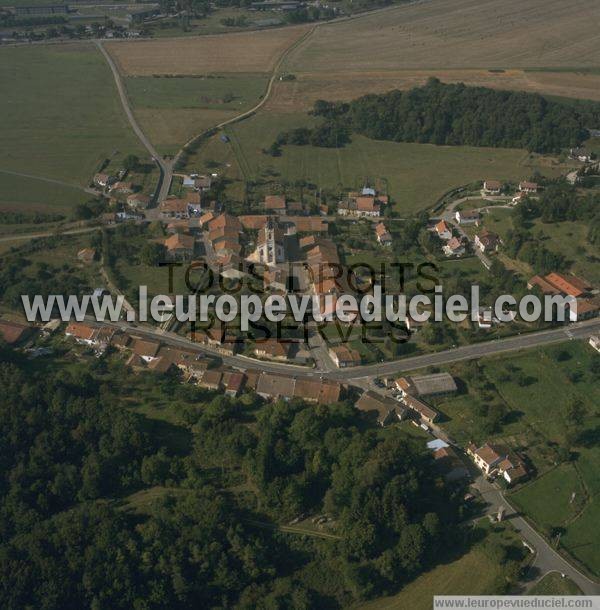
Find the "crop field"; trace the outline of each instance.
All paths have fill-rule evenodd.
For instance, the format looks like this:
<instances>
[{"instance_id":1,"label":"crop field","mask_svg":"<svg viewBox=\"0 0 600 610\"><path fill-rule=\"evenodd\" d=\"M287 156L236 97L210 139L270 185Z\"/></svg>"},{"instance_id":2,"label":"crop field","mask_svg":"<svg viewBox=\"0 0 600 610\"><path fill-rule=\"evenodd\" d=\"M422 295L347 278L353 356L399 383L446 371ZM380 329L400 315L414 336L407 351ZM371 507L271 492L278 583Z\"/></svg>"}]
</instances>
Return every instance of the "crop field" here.
<instances>
[{"instance_id":1,"label":"crop field","mask_svg":"<svg viewBox=\"0 0 600 610\"><path fill-rule=\"evenodd\" d=\"M0 131L2 135L2 149L0 153L0 170L17 172L65 182L80 187L86 186L102 160L135 153L143 157L143 152L122 111L110 71L103 58L91 44L18 47L0 49L0 86L3 92L0 101ZM16 181L14 176L0 175L0 183L3 187L0 199L12 209L19 204L67 208L87 196L73 188L61 187L23 177Z\"/></svg>"},{"instance_id":2,"label":"crop field","mask_svg":"<svg viewBox=\"0 0 600 610\"><path fill-rule=\"evenodd\" d=\"M498 176L506 180L519 180L531 175L537 169L543 167L544 173L552 175L560 172L560 167L548 166L548 161L521 150L438 146L426 144L400 143L373 140L357 135L352 136L352 143L340 149L334 149L305 146L284 146L281 157L271 157L262 153L274 140L278 132L308 123L311 118L303 115L280 114L263 112L245 121L232 125L228 129L237 158L246 179L254 179L266 172L274 172L289 181L305 179L321 187L338 192L356 188L368 180L387 182L387 190L395 201L394 209L400 214L413 212L432 206L441 195L451 188L490 176Z\"/></svg>"},{"instance_id":3,"label":"crop field","mask_svg":"<svg viewBox=\"0 0 600 610\"><path fill-rule=\"evenodd\" d=\"M308 29L304 26L299 26L265 31L236 33L225 36L218 35L187 38L166 38L148 41L118 41L107 43L106 47L119 65L121 73L125 75L151 76L155 74L188 75L228 72L249 73L271 71L282 52L301 37Z\"/></svg>"},{"instance_id":4,"label":"crop field","mask_svg":"<svg viewBox=\"0 0 600 610\"><path fill-rule=\"evenodd\" d=\"M158 149L167 154L174 153L193 136L255 105L265 92L267 77L263 74L222 74L191 77L126 77L125 82L129 99L135 110L136 117L144 131Z\"/></svg>"},{"instance_id":5,"label":"crop field","mask_svg":"<svg viewBox=\"0 0 600 610\"><path fill-rule=\"evenodd\" d=\"M320 72L293 72L297 80L276 82L273 92L265 108L277 112L293 112L310 110L317 99L349 101L367 93L382 93L395 89L406 90L425 84L428 78L435 77L446 83L456 83L460 82L473 86L481 86L503 90L518 90L562 97L596 100L600 100L600 74L591 72L545 71L510 69L501 71L476 69L464 70L447 70L380 70L352 71L348 70L324 74Z\"/></svg>"},{"instance_id":6,"label":"crop field","mask_svg":"<svg viewBox=\"0 0 600 610\"><path fill-rule=\"evenodd\" d=\"M562 0L503 0L437 0L433 2L420 2L341 23L320 26L311 37L292 53L287 64L290 70L315 72L364 71L394 69L512 68L597 66L597 58L600 51L600 39L597 34L597 24L600 17L600 5L583 0L566 3Z\"/></svg>"}]
</instances>

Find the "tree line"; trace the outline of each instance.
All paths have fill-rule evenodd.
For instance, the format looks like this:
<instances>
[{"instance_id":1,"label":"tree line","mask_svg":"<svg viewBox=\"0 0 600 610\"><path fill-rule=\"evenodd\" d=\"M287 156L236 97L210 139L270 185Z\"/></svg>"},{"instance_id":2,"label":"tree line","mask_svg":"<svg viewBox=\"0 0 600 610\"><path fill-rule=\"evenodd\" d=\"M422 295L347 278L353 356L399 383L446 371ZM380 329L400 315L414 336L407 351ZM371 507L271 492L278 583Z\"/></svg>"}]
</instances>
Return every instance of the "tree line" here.
<instances>
[{"instance_id":1,"label":"tree line","mask_svg":"<svg viewBox=\"0 0 600 610\"><path fill-rule=\"evenodd\" d=\"M468 86L464 84L446 84L433 77L424 85L405 92L394 90L384 94L368 94L348 103L316 100L311 114L324 118L324 123L308 131L301 142L293 142L289 132L280 135L280 143L310 144L316 146L343 146L348 142L349 132L357 133L374 139L442 145L462 145L507 148L520 148L539 153L556 153L567 147L577 146L588 137L587 128L600 125L600 104L593 102L565 102L548 99L539 94L496 90L488 88ZM321 139L316 136L316 132L332 133L335 137Z\"/></svg>"}]
</instances>

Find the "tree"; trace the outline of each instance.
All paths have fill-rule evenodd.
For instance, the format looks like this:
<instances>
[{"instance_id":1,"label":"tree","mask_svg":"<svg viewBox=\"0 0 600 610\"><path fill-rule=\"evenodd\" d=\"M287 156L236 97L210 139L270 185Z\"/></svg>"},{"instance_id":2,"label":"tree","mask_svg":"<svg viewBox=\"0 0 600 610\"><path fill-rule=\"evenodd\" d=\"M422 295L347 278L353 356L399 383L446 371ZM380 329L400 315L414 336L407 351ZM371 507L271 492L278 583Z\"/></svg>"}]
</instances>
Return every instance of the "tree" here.
<instances>
[{"instance_id":1,"label":"tree","mask_svg":"<svg viewBox=\"0 0 600 610\"><path fill-rule=\"evenodd\" d=\"M133 154L128 154L123 160L123 168L129 171L134 171L138 168L140 161L137 156Z\"/></svg>"},{"instance_id":2,"label":"tree","mask_svg":"<svg viewBox=\"0 0 600 610\"><path fill-rule=\"evenodd\" d=\"M155 242L146 242L140 251L140 261L144 264L150 266L157 266L161 262L165 260L166 250L165 245Z\"/></svg>"}]
</instances>

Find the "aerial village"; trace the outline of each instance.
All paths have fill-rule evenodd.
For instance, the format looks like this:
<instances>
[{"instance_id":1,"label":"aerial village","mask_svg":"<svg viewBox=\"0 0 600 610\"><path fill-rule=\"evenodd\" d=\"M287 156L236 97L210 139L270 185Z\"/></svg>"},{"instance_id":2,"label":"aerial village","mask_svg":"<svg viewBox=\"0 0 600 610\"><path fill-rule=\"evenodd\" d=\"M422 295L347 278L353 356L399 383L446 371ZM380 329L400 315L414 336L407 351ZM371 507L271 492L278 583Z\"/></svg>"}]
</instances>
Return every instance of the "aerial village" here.
<instances>
[{"instance_id":1,"label":"aerial village","mask_svg":"<svg viewBox=\"0 0 600 610\"><path fill-rule=\"evenodd\" d=\"M456 381L447 371L411 376L373 376L369 386L354 383L352 376L327 378L319 372L336 371L368 364L355 342L332 341L318 332L288 340L266 338L249 342L234 329L218 326L195 333L193 329L173 329L169 322L157 329L83 321L61 325L57 319L35 328L13 321L1 320L0 333L8 344L23 348L30 357L43 356L47 348L38 346L35 339L61 333L76 350L97 356L107 353L120 357L132 371L176 376L179 381L233 397L249 391L266 400L301 400L325 405L344 399L352 400L357 408L371 415L380 426L410 422L435 437L431 450L448 478L469 476L454 444L439 426L440 415L432 399L459 391ZM185 263L199 261L229 281L247 276L250 264L261 270L264 294L312 294L325 308L326 296L333 296L332 302L349 287L339 280L341 242L331 226L345 222L358 226L364 240L369 240L377 258L385 258L394 248L394 217L386 213L391 206L387 195L368 185L347 194L334 205L308 205L279 194L267 194L259 203L260 213L233 215L209 195L216 175L182 175L180 196L171 196L151 208L151 197L137 192L123 175L96 174L92 182L109 199L112 211L98 218L106 228L128 221L134 223L160 222L165 236L152 238L162 247L166 261ZM486 178L475 196L456 198L431 215L426 225L442 257L449 259L475 255L484 269L489 269L503 242L499 235L485 227L487 208L519 206L528 197L537 198L542 187L528 180L512 185ZM570 295L577 299L579 307L575 321L599 315L600 305L597 288L576 275L554 272L529 278L527 287L552 295ZM481 472L513 484L528 476L525 458L489 442L478 447L471 443L461 449ZM84 248L75 254L83 266L97 258L94 248ZM479 329L487 330L499 322L482 310L478 323ZM403 323L412 334L422 333L422 324L407 315ZM592 337L590 345L600 353L600 338ZM268 364L287 364L285 373ZM478 207L469 207L470 199L477 199ZM297 371L315 370L310 376ZM101 286L99 295L108 290Z\"/></svg>"}]
</instances>

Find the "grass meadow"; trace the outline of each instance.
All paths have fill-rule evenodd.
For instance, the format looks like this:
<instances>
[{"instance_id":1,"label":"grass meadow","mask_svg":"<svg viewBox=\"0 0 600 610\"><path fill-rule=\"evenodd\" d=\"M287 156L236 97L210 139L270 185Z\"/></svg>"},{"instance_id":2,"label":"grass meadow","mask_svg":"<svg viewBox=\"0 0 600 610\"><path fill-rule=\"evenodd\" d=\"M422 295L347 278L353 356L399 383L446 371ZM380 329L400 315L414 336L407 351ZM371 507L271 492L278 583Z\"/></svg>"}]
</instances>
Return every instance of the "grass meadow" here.
<instances>
[{"instance_id":1,"label":"grass meadow","mask_svg":"<svg viewBox=\"0 0 600 610\"><path fill-rule=\"evenodd\" d=\"M132 152L144 157L144 151L129 126L120 104L111 73L104 59L92 44L65 45L37 45L29 47L12 47L0 49L0 83L3 93L0 99L0 131L3 137L3 145L0 154L0 169L63 181L81 187L86 186L104 158L122 157ZM0 174L1 195L2 205L13 209L20 205L68 209L81 200L75 188L58 190L56 186L22 177L17 183L12 177Z\"/></svg>"},{"instance_id":2,"label":"grass meadow","mask_svg":"<svg viewBox=\"0 0 600 610\"><path fill-rule=\"evenodd\" d=\"M141 127L158 149L165 154L173 154L191 138L257 104L265 92L267 81L267 75L260 73L252 74L210 74L193 77L138 76L124 78L129 98Z\"/></svg>"},{"instance_id":3,"label":"grass meadow","mask_svg":"<svg viewBox=\"0 0 600 610\"><path fill-rule=\"evenodd\" d=\"M464 391L455 396L434 400L435 404L447 419L443 425L456 440L464 445L470 440L480 443L488 440L502 443L523 452L529 460L536 476L511 495L511 501L546 532L550 528L564 528L561 545L592 572L600 573L600 535L593 525L600 517L600 445L598 440L600 427L600 387L597 376L592 371L592 363L598 354L584 341L573 341L554 346L531 350L505 357L497 357L479 360L477 364L471 363L455 364L450 370L460 381ZM585 412L582 432L571 450L571 459L567 462L559 450L570 422L567 415L567 406L575 400L581 401ZM480 409L481 404L503 407L506 414L499 430L493 433L486 433Z\"/></svg>"}]
</instances>

